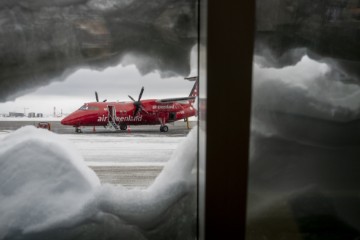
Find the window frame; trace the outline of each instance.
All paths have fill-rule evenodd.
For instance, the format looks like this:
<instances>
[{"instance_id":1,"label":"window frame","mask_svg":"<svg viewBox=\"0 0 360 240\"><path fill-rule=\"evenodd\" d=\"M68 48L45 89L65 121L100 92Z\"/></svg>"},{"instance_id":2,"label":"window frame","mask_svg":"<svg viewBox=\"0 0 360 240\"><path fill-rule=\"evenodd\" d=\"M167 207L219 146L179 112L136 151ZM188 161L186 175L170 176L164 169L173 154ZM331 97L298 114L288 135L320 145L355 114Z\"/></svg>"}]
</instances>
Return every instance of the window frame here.
<instances>
[{"instance_id":1,"label":"window frame","mask_svg":"<svg viewBox=\"0 0 360 240\"><path fill-rule=\"evenodd\" d=\"M246 221L246 210L248 171L251 106L253 49L254 45L255 13L255 1L231 3L212 0L200 0L199 15L200 29L199 36L199 82L206 82L206 90L200 89L200 101L206 99L205 110L200 110L199 128L205 130L204 136L199 131L199 168L205 167L204 178L199 173L199 239L245 239Z\"/></svg>"}]
</instances>

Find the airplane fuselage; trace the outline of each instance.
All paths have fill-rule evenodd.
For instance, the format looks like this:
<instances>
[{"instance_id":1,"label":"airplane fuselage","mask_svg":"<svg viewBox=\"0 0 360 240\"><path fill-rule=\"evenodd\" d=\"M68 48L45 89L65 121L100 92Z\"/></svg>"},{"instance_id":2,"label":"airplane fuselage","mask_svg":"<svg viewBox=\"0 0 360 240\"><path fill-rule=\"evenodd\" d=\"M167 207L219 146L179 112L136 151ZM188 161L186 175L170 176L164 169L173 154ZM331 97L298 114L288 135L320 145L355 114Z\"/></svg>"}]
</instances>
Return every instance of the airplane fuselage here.
<instances>
[{"instance_id":1,"label":"airplane fuselage","mask_svg":"<svg viewBox=\"0 0 360 240\"><path fill-rule=\"evenodd\" d=\"M110 118L118 125L163 125L167 123L188 118L188 117L195 116L196 111L192 105L191 101L175 102L164 103L155 99L151 99L149 100L142 100L141 103L144 109L143 111L139 111L135 116L135 107L133 102L94 102L86 103L79 109L64 118L61 122L64 125L70 125L75 127L86 126L107 126L109 122Z\"/></svg>"}]
</instances>

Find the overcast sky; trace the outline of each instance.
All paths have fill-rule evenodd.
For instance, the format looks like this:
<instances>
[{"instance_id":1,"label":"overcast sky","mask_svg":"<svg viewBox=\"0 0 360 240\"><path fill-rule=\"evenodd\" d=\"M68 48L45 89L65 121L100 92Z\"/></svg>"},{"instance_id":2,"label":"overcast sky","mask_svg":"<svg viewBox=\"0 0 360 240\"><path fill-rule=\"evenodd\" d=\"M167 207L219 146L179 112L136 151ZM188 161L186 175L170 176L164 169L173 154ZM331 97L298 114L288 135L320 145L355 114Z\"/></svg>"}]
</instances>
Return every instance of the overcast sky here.
<instances>
[{"instance_id":1,"label":"overcast sky","mask_svg":"<svg viewBox=\"0 0 360 240\"><path fill-rule=\"evenodd\" d=\"M182 77L161 78L159 72L155 72L142 76L137 69L135 65L129 65L125 66L119 65L115 67L110 67L102 71L90 69L80 69L71 75L64 81L58 82L54 82L49 85L39 88L32 92L18 98L14 101L9 101L4 103L0 103L0 114L6 114L13 112L30 113L28 112L42 113L45 115L52 115L55 107L57 112L70 113L80 107L83 103L95 101L95 91L98 92L100 101L106 99L109 101L129 101L128 94L137 100L141 87L144 86L145 90L141 99L158 98L164 98L188 96L194 83L187 81ZM191 64L192 70L190 76L197 75L197 59L196 47L194 47L191 56Z\"/></svg>"}]
</instances>

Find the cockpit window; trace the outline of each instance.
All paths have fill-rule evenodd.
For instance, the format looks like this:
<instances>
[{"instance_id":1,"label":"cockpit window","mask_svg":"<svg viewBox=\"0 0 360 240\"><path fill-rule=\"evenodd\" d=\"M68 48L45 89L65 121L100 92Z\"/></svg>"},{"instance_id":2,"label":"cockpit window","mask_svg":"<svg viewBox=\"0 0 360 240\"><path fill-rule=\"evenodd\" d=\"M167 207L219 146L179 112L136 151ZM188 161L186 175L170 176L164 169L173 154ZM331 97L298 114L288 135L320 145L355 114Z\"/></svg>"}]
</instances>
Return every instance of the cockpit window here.
<instances>
[{"instance_id":1,"label":"cockpit window","mask_svg":"<svg viewBox=\"0 0 360 240\"><path fill-rule=\"evenodd\" d=\"M95 106L89 106L86 104L85 104L78 109L80 110L99 110L99 107Z\"/></svg>"},{"instance_id":2,"label":"cockpit window","mask_svg":"<svg viewBox=\"0 0 360 240\"><path fill-rule=\"evenodd\" d=\"M78 109L81 110L88 110L88 105L87 106L86 104L82 106Z\"/></svg>"}]
</instances>

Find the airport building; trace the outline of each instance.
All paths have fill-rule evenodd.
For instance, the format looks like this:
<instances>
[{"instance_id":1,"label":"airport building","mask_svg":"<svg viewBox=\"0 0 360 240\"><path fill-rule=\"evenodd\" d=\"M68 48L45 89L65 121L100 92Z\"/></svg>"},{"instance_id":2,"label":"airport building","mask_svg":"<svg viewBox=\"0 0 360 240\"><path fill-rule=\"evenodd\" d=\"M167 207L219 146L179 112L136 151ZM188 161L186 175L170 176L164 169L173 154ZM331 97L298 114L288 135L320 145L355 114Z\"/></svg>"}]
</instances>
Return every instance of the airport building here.
<instances>
[{"instance_id":1,"label":"airport building","mask_svg":"<svg viewBox=\"0 0 360 240\"><path fill-rule=\"evenodd\" d=\"M10 112L9 113L9 117L24 117L25 116L24 113Z\"/></svg>"}]
</instances>

